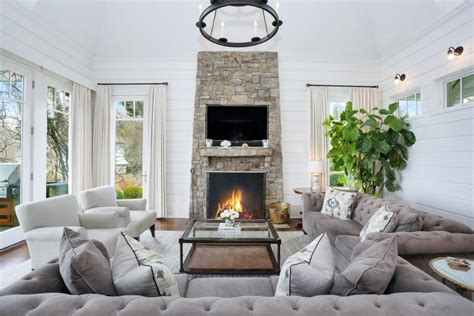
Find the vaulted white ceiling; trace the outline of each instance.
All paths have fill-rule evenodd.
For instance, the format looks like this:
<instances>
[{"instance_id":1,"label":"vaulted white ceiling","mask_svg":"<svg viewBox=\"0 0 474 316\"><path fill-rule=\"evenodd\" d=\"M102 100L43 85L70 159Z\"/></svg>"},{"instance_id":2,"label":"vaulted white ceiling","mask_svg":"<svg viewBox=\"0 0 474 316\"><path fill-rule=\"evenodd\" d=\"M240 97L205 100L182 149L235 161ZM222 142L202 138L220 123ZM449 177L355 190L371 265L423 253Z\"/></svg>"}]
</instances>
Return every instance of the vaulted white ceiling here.
<instances>
[{"instance_id":1,"label":"vaulted white ceiling","mask_svg":"<svg viewBox=\"0 0 474 316\"><path fill-rule=\"evenodd\" d=\"M209 1L189 0L176 0L172 1L156 0L0 0L16 2L29 11L29 15L54 34L59 34L75 45L90 54L92 60L140 60L170 58L194 58L198 50L221 50L225 49L205 40L194 25L198 17L198 4L208 5ZM278 50L281 57L300 57L326 59L364 60L379 60L390 55L465 0L315 0L280 0L280 16L284 23L278 35L268 43L248 50ZM226 24L226 32L235 32L240 35L253 36L252 26L254 17L240 24L233 24L232 18L223 17ZM274 4L277 0L269 0L270 4Z\"/></svg>"}]
</instances>

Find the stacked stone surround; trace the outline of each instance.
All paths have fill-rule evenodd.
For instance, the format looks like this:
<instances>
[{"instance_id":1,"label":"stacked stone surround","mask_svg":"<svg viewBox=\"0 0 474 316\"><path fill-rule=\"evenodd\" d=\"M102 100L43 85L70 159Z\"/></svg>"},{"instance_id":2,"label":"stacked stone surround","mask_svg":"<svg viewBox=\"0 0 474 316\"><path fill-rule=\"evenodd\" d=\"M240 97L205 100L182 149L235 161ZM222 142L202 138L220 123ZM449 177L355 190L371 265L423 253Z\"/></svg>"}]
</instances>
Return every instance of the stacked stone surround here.
<instances>
[{"instance_id":1,"label":"stacked stone surround","mask_svg":"<svg viewBox=\"0 0 474 316\"><path fill-rule=\"evenodd\" d=\"M192 200L190 217L196 219L206 219L207 203L207 190L208 172L265 172L266 190L266 205L283 199L280 99L278 64L278 54L274 52L199 52L198 57L198 62L194 116L192 162L193 171L191 193ZM270 148L232 148L227 150L212 148L206 148L205 140L206 134L206 105L217 105L268 106L269 121L268 121Z\"/></svg>"}]
</instances>

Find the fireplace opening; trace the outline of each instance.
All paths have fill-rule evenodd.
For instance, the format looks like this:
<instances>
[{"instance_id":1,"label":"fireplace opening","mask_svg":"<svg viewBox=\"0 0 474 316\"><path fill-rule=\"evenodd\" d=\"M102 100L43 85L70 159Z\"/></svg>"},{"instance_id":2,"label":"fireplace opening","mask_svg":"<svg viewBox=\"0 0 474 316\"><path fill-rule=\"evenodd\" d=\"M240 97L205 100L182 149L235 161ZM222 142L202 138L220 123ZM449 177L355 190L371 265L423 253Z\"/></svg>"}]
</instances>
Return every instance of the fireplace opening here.
<instances>
[{"instance_id":1,"label":"fireplace opening","mask_svg":"<svg viewBox=\"0 0 474 316\"><path fill-rule=\"evenodd\" d=\"M265 219L265 173L233 172L209 172L208 177L207 219L220 219L220 213L226 209L233 209L240 213L239 218L243 220L254 219Z\"/></svg>"}]
</instances>

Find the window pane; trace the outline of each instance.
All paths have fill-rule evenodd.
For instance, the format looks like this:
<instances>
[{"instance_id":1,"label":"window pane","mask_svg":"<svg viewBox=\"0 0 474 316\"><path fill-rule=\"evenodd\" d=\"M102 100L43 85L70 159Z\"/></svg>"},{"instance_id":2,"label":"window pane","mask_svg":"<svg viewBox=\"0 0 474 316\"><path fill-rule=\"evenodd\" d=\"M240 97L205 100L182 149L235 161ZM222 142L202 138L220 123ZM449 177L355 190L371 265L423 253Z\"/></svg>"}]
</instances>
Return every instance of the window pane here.
<instances>
[{"instance_id":1,"label":"window pane","mask_svg":"<svg viewBox=\"0 0 474 316\"><path fill-rule=\"evenodd\" d=\"M23 91L24 87L23 82L23 75L16 73L12 72L11 75L11 97L14 99L19 100L23 100Z\"/></svg>"},{"instance_id":2,"label":"window pane","mask_svg":"<svg viewBox=\"0 0 474 316\"><path fill-rule=\"evenodd\" d=\"M115 103L116 117L118 119L122 119L126 118L125 103L122 101Z\"/></svg>"},{"instance_id":3,"label":"window pane","mask_svg":"<svg viewBox=\"0 0 474 316\"><path fill-rule=\"evenodd\" d=\"M2 114L0 118L0 163L21 163L21 132L22 114L21 103L8 101L9 100L2 100ZM0 178L0 181L7 180Z\"/></svg>"},{"instance_id":4,"label":"window pane","mask_svg":"<svg viewBox=\"0 0 474 316\"><path fill-rule=\"evenodd\" d=\"M69 121L69 115L54 110L48 109L47 122L47 164L46 169L47 191L47 197L57 196L68 193L68 161Z\"/></svg>"},{"instance_id":5,"label":"window pane","mask_svg":"<svg viewBox=\"0 0 474 316\"><path fill-rule=\"evenodd\" d=\"M143 118L143 101L136 101L135 104L135 118Z\"/></svg>"},{"instance_id":6,"label":"window pane","mask_svg":"<svg viewBox=\"0 0 474 316\"><path fill-rule=\"evenodd\" d=\"M474 103L474 74L472 74L462 79L462 91L463 103Z\"/></svg>"},{"instance_id":7,"label":"window pane","mask_svg":"<svg viewBox=\"0 0 474 316\"><path fill-rule=\"evenodd\" d=\"M407 97L407 104L408 116L414 116L417 114L416 103L416 96L414 95Z\"/></svg>"},{"instance_id":8,"label":"window pane","mask_svg":"<svg viewBox=\"0 0 474 316\"><path fill-rule=\"evenodd\" d=\"M421 94L419 93L417 94L416 94L417 110L417 114L421 114L422 112Z\"/></svg>"},{"instance_id":9,"label":"window pane","mask_svg":"<svg viewBox=\"0 0 474 316\"><path fill-rule=\"evenodd\" d=\"M345 103L341 102L330 102L330 115L336 120L340 120L340 116L343 111L344 111L345 107Z\"/></svg>"},{"instance_id":10,"label":"window pane","mask_svg":"<svg viewBox=\"0 0 474 316\"><path fill-rule=\"evenodd\" d=\"M399 116L402 117L406 115L407 115L408 111L407 110L407 103L406 99L401 99L403 100L399 100Z\"/></svg>"},{"instance_id":11,"label":"window pane","mask_svg":"<svg viewBox=\"0 0 474 316\"><path fill-rule=\"evenodd\" d=\"M143 135L143 121L116 121L115 164L115 181L117 194L117 198L142 198L142 177Z\"/></svg>"},{"instance_id":12,"label":"window pane","mask_svg":"<svg viewBox=\"0 0 474 316\"><path fill-rule=\"evenodd\" d=\"M6 70L1 70L0 73L0 95L8 97L10 88L9 85L10 71Z\"/></svg>"},{"instance_id":13,"label":"window pane","mask_svg":"<svg viewBox=\"0 0 474 316\"><path fill-rule=\"evenodd\" d=\"M447 100L447 107L451 107L460 103L460 79L458 79L448 83L446 88Z\"/></svg>"},{"instance_id":14,"label":"window pane","mask_svg":"<svg viewBox=\"0 0 474 316\"><path fill-rule=\"evenodd\" d=\"M55 109L54 102L55 93L55 89L52 87L48 87L47 92L47 102L48 118L50 114L54 114L53 110Z\"/></svg>"},{"instance_id":15,"label":"window pane","mask_svg":"<svg viewBox=\"0 0 474 316\"><path fill-rule=\"evenodd\" d=\"M71 101L70 93L68 92L64 92L64 98L63 102L66 114L67 113L69 113Z\"/></svg>"},{"instance_id":16,"label":"window pane","mask_svg":"<svg viewBox=\"0 0 474 316\"><path fill-rule=\"evenodd\" d=\"M127 117L132 118L134 118L134 102L132 101L126 101L125 104L126 109L126 113Z\"/></svg>"}]
</instances>

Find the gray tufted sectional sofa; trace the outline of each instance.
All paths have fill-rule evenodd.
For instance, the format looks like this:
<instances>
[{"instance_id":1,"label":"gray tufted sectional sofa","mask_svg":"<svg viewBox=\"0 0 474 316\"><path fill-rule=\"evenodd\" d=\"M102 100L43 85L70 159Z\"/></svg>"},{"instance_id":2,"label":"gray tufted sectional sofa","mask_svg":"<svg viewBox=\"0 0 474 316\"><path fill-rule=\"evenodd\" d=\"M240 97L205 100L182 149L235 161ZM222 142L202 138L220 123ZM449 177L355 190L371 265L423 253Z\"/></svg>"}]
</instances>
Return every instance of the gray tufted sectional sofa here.
<instances>
[{"instance_id":1,"label":"gray tufted sectional sofa","mask_svg":"<svg viewBox=\"0 0 474 316\"><path fill-rule=\"evenodd\" d=\"M374 197L361 193L357 195L353 207L352 220L342 220L320 213L324 198L324 193L305 193L303 197L303 230L313 238L324 232L327 233L334 249L334 254L338 262L343 262L347 264L348 259L341 253L347 248L352 249L359 243L359 233L370 218L381 206L386 205L399 216L412 212L418 214L422 221L421 230L412 232L372 233L367 236L367 240L378 241L395 236L397 240L399 255L428 274L435 276L429 265L431 259L444 256L458 256L474 258L474 235L471 228L462 223L432 214L416 210L399 201L393 201Z\"/></svg>"},{"instance_id":2,"label":"gray tufted sectional sofa","mask_svg":"<svg viewBox=\"0 0 474 316\"><path fill-rule=\"evenodd\" d=\"M62 280L57 262L53 262L41 267L10 286L0 291L0 315L124 315L181 315L186 316L213 315L240 316L251 315L255 316L262 315L276 316L283 315L389 315L472 315L474 304L432 278L400 257L393 279L384 295L358 295L346 297L323 295L309 298L303 297L273 297L278 277L219 277L191 278L186 275L176 275L181 298L159 297L152 298L136 296L109 297L101 295L70 295ZM347 248L343 253L346 261L336 263L339 269L343 269L349 261L375 242L371 241L358 244L354 237L348 236L347 242L353 246L354 250Z\"/></svg>"}]
</instances>

